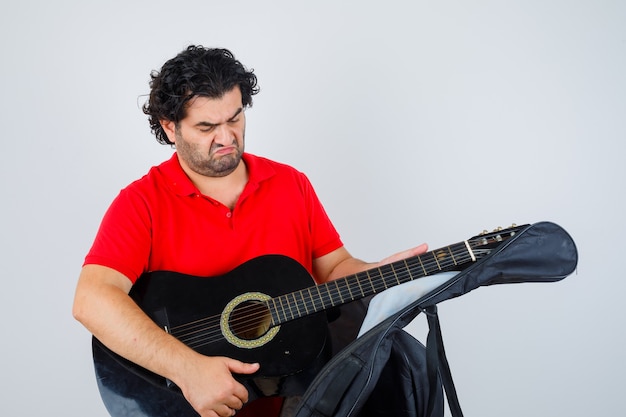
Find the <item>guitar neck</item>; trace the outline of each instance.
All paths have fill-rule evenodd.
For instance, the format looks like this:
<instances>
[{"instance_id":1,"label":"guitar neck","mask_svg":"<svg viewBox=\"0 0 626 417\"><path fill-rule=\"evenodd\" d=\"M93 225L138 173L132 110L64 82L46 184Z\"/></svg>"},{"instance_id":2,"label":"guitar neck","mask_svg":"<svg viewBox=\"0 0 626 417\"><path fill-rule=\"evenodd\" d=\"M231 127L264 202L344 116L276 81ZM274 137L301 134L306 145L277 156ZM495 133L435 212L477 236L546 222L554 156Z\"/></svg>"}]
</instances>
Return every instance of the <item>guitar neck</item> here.
<instances>
[{"instance_id":1,"label":"guitar neck","mask_svg":"<svg viewBox=\"0 0 626 417\"><path fill-rule=\"evenodd\" d=\"M342 278L276 297L265 302L271 313L273 326L351 302L380 292L397 285L440 272L454 269L464 264L474 261L475 257L468 243L464 241L459 243L375 268Z\"/></svg>"}]
</instances>

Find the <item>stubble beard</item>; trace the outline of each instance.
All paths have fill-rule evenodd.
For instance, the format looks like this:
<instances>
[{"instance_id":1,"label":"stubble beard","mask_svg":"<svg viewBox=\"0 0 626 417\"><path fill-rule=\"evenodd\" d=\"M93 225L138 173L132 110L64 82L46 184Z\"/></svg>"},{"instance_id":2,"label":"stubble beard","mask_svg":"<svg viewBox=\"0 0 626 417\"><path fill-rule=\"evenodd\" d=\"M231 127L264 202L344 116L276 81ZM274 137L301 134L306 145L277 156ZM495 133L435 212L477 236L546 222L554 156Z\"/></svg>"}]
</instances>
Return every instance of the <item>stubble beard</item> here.
<instances>
[{"instance_id":1,"label":"stubble beard","mask_svg":"<svg viewBox=\"0 0 626 417\"><path fill-rule=\"evenodd\" d=\"M241 161L244 148L242 143L240 147L235 140L236 149L235 152L227 155L217 156L214 153L222 147L222 145L213 144L207 155L198 150L198 146L191 144L185 140L179 132L176 132L177 139L176 146L176 150L180 158L185 161L189 168L198 174L209 177L224 177L235 171Z\"/></svg>"}]
</instances>

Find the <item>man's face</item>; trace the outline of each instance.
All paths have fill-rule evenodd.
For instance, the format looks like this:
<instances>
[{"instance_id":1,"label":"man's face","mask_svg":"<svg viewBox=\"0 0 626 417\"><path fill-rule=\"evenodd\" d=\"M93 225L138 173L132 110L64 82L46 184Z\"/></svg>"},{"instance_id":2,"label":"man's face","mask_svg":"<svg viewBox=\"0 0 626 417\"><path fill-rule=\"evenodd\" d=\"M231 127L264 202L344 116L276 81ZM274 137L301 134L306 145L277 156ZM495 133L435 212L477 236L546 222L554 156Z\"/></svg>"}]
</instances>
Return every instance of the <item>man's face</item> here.
<instances>
[{"instance_id":1,"label":"man's face","mask_svg":"<svg viewBox=\"0 0 626 417\"><path fill-rule=\"evenodd\" d=\"M166 120L162 124L169 138L175 145L181 163L194 172L201 175L211 177L223 177L234 171L240 163L244 148L245 126L245 115L243 110L241 93L239 87L235 87L220 98L210 98L199 96L191 99L187 105L186 117L177 124Z\"/></svg>"}]
</instances>

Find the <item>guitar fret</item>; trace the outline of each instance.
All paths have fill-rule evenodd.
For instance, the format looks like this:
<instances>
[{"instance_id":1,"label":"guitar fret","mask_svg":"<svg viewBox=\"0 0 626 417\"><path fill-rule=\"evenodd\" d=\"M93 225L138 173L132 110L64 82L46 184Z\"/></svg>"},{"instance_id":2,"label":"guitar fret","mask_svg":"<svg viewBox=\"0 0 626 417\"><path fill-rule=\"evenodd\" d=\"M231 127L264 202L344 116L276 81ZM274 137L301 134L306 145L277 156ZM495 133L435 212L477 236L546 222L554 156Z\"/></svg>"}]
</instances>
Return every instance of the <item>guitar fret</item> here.
<instances>
[{"instance_id":1,"label":"guitar fret","mask_svg":"<svg viewBox=\"0 0 626 417\"><path fill-rule=\"evenodd\" d=\"M361 283L357 275L356 279L357 278L356 280L358 284L360 292L362 296L366 296L364 295L366 294L361 285Z\"/></svg>"},{"instance_id":2,"label":"guitar fret","mask_svg":"<svg viewBox=\"0 0 626 417\"><path fill-rule=\"evenodd\" d=\"M450 246L447 247L447 248L453 261L454 265L458 265L453 253Z\"/></svg>"},{"instance_id":3,"label":"guitar fret","mask_svg":"<svg viewBox=\"0 0 626 417\"><path fill-rule=\"evenodd\" d=\"M376 290L376 294L377 293L383 290L377 286L377 282L381 281L383 277L382 271L380 267L376 269L377 276L373 277L371 283L372 283L372 287ZM384 281L383 284L384 286Z\"/></svg>"},{"instance_id":4,"label":"guitar fret","mask_svg":"<svg viewBox=\"0 0 626 417\"><path fill-rule=\"evenodd\" d=\"M432 252L432 256L435 261L437 265L437 267L440 271L441 269L441 267L437 258L437 254L434 252Z\"/></svg>"},{"instance_id":5,"label":"guitar fret","mask_svg":"<svg viewBox=\"0 0 626 417\"><path fill-rule=\"evenodd\" d=\"M312 294L309 288L305 289L307 290L309 297L309 299L312 299ZM310 313L306 303L306 301L304 305L306 310L307 315L311 314Z\"/></svg>"},{"instance_id":6,"label":"guitar fret","mask_svg":"<svg viewBox=\"0 0 626 417\"><path fill-rule=\"evenodd\" d=\"M326 293L326 299L325 299L323 295L321 298L322 305L324 308L328 306L327 301L325 300L327 299L329 299L328 286L327 284L324 284L320 286L320 288L325 289Z\"/></svg>"},{"instance_id":7,"label":"guitar fret","mask_svg":"<svg viewBox=\"0 0 626 417\"><path fill-rule=\"evenodd\" d=\"M295 317L294 313L292 309L291 303L289 303L288 299L288 295L287 295L285 300L285 304L286 302L288 308L291 315L291 318L294 319Z\"/></svg>"},{"instance_id":8,"label":"guitar fret","mask_svg":"<svg viewBox=\"0 0 626 417\"><path fill-rule=\"evenodd\" d=\"M382 268L388 269L389 267L389 265L384 265L383 267L379 268L379 272L380 270L381 272L381 281L384 287L384 289L388 289L387 283L386 282L385 273L382 272L383 271Z\"/></svg>"},{"instance_id":9,"label":"guitar fret","mask_svg":"<svg viewBox=\"0 0 626 417\"><path fill-rule=\"evenodd\" d=\"M272 298L271 300L273 304L274 308L273 310L275 314L276 318L276 324L280 323L281 321L280 313L276 298Z\"/></svg>"},{"instance_id":10,"label":"guitar fret","mask_svg":"<svg viewBox=\"0 0 626 417\"><path fill-rule=\"evenodd\" d=\"M280 320L280 316L279 318L278 313L276 303L276 299L275 298L268 300L271 301L274 307L273 309L270 309L272 317L272 325L275 326L278 322Z\"/></svg>"},{"instance_id":11,"label":"guitar fret","mask_svg":"<svg viewBox=\"0 0 626 417\"><path fill-rule=\"evenodd\" d=\"M346 286L348 290L350 297L351 300L355 300L355 298L352 292L351 287L348 282L347 280L346 282Z\"/></svg>"},{"instance_id":12,"label":"guitar fret","mask_svg":"<svg viewBox=\"0 0 626 417\"><path fill-rule=\"evenodd\" d=\"M389 264L386 269L387 269L384 276L383 277L383 284L386 290L387 288L397 285L392 282L394 278L397 280L396 274L392 264Z\"/></svg>"},{"instance_id":13,"label":"guitar fret","mask_svg":"<svg viewBox=\"0 0 626 417\"><path fill-rule=\"evenodd\" d=\"M375 288L369 271L365 271L366 274L371 288L372 289L372 293L376 293L377 292Z\"/></svg>"},{"instance_id":14,"label":"guitar fret","mask_svg":"<svg viewBox=\"0 0 626 417\"><path fill-rule=\"evenodd\" d=\"M421 266L425 276L428 275L428 274L424 266L422 261L421 256L418 256L417 258Z\"/></svg>"},{"instance_id":15,"label":"guitar fret","mask_svg":"<svg viewBox=\"0 0 626 417\"><path fill-rule=\"evenodd\" d=\"M298 317L301 317L302 315L299 308L298 303L296 299L295 293L293 293L292 296L294 303L294 304L296 308L298 313Z\"/></svg>"},{"instance_id":16,"label":"guitar fret","mask_svg":"<svg viewBox=\"0 0 626 417\"><path fill-rule=\"evenodd\" d=\"M404 261L403 259L404 266L407 272L408 278L398 282L401 283L408 282L414 280L414 278L408 263L406 259Z\"/></svg>"},{"instance_id":17,"label":"guitar fret","mask_svg":"<svg viewBox=\"0 0 626 417\"><path fill-rule=\"evenodd\" d=\"M394 267L393 268L393 264L392 263L391 268L392 270L397 284L400 284L401 283L399 278ZM405 264L406 266L406 261Z\"/></svg>"},{"instance_id":18,"label":"guitar fret","mask_svg":"<svg viewBox=\"0 0 626 417\"><path fill-rule=\"evenodd\" d=\"M451 252L456 252L456 256L454 258L454 265L460 265L468 262L475 261L472 257L473 253L469 252L464 243L461 243L454 245L457 248Z\"/></svg>"},{"instance_id":19,"label":"guitar fret","mask_svg":"<svg viewBox=\"0 0 626 417\"><path fill-rule=\"evenodd\" d=\"M327 283L325 284L328 298L329 305L333 307L338 304L335 303L336 298L334 297L330 287L331 283Z\"/></svg>"},{"instance_id":20,"label":"guitar fret","mask_svg":"<svg viewBox=\"0 0 626 417\"><path fill-rule=\"evenodd\" d=\"M333 281L335 284L335 286L337 289L339 297L340 297L341 303L344 303L344 300L341 294L341 291L339 287L338 280Z\"/></svg>"},{"instance_id":21,"label":"guitar fret","mask_svg":"<svg viewBox=\"0 0 626 417\"><path fill-rule=\"evenodd\" d=\"M286 321L288 320L287 311L284 304L284 297L281 297L279 298L282 312L284 321Z\"/></svg>"},{"instance_id":22,"label":"guitar fret","mask_svg":"<svg viewBox=\"0 0 626 417\"><path fill-rule=\"evenodd\" d=\"M277 304L276 303L276 298L273 298L270 300L267 301L272 301L273 306L272 313L276 318L275 324L278 324L280 321L280 317Z\"/></svg>"},{"instance_id":23,"label":"guitar fret","mask_svg":"<svg viewBox=\"0 0 626 417\"><path fill-rule=\"evenodd\" d=\"M320 307L316 309L318 311L323 309L324 305L323 300L320 289L320 286L316 286L316 287L318 294L319 298L318 299L320 302Z\"/></svg>"},{"instance_id":24,"label":"guitar fret","mask_svg":"<svg viewBox=\"0 0 626 417\"><path fill-rule=\"evenodd\" d=\"M384 282L385 289L397 285L392 282L395 276L395 271L393 267L393 264L389 264L389 273L385 275Z\"/></svg>"},{"instance_id":25,"label":"guitar fret","mask_svg":"<svg viewBox=\"0 0 626 417\"><path fill-rule=\"evenodd\" d=\"M283 312L284 321L287 321L287 313L285 307L283 303L283 298L285 298L281 296L280 298L279 296L280 305L281 303L281 308Z\"/></svg>"}]
</instances>

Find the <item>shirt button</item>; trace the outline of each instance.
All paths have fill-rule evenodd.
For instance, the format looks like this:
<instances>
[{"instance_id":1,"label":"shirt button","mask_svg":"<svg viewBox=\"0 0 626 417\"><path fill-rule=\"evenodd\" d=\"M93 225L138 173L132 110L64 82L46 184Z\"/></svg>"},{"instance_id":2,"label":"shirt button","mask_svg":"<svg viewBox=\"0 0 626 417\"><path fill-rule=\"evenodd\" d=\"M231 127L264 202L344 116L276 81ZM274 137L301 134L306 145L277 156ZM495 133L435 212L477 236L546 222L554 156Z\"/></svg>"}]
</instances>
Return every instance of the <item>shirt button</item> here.
<instances>
[{"instance_id":1,"label":"shirt button","mask_svg":"<svg viewBox=\"0 0 626 417\"><path fill-rule=\"evenodd\" d=\"M232 217L232 213L231 212L227 212L226 215L227 218L231 218Z\"/></svg>"}]
</instances>

